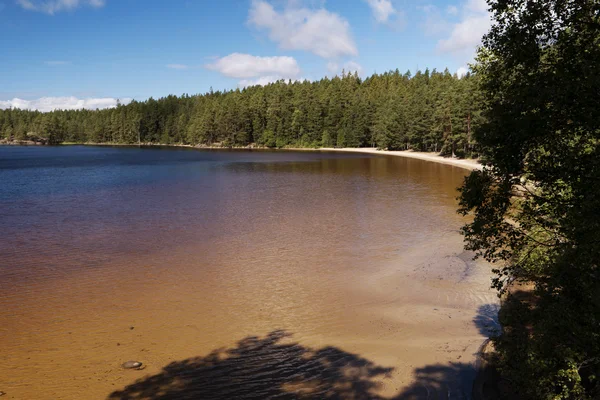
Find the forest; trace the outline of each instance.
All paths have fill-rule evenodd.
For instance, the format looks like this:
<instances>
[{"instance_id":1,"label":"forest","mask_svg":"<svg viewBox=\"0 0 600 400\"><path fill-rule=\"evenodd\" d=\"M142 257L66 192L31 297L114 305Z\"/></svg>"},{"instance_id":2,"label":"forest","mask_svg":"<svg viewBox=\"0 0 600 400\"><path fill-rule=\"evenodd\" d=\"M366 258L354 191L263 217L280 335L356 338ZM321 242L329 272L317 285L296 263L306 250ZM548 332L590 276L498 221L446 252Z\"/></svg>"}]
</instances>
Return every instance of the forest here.
<instances>
[{"instance_id":1,"label":"forest","mask_svg":"<svg viewBox=\"0 0 600 400\"><path fill-rule=\"evenodd\" d=\"M396 70L362 79L354 72L315 81L280 81L264 86L256 86L226 91L213 91L200 95L169 96L157 100L135 101L106 110L59 110L47 113L15 109L0 110L0 137L9 140L41 140L50 144L71 143L156 144L177 144L230 147L255 146L274 148L295 147L375 147L392 150L434 151L450 156L467 157L477 154L473 134L483 122L481 94L478 88L476 75L467 74L463 77L433 70L417 71L414 77L409 71L403 74Z\"/></svg>"}]
</instances>

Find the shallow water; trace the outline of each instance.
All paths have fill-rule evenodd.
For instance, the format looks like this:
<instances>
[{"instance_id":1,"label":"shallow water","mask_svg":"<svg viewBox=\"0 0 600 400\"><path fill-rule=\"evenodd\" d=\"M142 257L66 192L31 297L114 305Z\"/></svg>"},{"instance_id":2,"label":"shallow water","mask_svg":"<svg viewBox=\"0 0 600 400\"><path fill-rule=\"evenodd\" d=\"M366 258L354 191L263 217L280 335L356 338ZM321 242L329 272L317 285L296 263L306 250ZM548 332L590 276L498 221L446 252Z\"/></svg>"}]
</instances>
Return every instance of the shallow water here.
<instances>
[{"instance_id":1,"label":"shallow water","mask_svg":"<svg viewBox=\"0 0 600 400\"><path fill-rule=\"evenodd\" d=\"M456 214L456 190L466 173L463 169L414 159L343 153L249 151L199 151L187 149L87 147L0 147L0 349L0 390L15 399L136 398L357 398L469 398L473 356L493 321L494 294L489 289L489 267L473 262L463 253L459 229L464 220ZM122 370L119 365L128 360L141 360L147 368L141 371Z\"/></svg>"}]
</instances>

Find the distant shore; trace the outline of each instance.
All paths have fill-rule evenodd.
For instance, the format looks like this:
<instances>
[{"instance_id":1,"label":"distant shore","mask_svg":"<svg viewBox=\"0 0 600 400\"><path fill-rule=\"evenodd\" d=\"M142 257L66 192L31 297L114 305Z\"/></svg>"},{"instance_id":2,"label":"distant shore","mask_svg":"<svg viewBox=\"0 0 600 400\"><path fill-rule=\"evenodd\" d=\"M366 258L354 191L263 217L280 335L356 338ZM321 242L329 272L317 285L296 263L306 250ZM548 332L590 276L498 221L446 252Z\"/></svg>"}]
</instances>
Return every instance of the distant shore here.
<instances>
[{"instance_id":1,"label":"distant shore","mask_svg":"<svg viewBox=\"0 0 600 400\"><path fill-rule=\"evenodd\" d=\"M437 153L421 152L411 151L413 150L397 151L381 150L374 148L287 148L275 149L259 146L228 147L218 146L192 145L178 144L142 143L141 146L180 147L209 150L229 149L250 150L274 150L297 151L348 152L412 158L449 165L469 170L479 170L484 167L477 160L471 159L464 159L444 157ZM110 146L122 146L127 147L138 146L134 144L109 143L62 143L62 145ZM30 141L11 141L1 140L0 145L41 145L43 144Z\"/></svg>"},{"instance_id":2,"label":"distant shore","mask_svg":"<svg viewBox=\"0 0 600 400\"><path fill-rule=\"evenodd\" d=\"M231 148L219 146L172 144L168 144L142 143L143 146L185 147L190 148L210 150L228 149L249 150L273 150L296 151L344 152L349 152L390 156L394 156L418 159L422 160L450 165L469 170L481 170L483 166L478 160L472 159L464 159L444 157L438 153L428 152L418 152L410 150L398 151L381 150L369 147L355 148L283 148L277 149L253 145L240 147L233 147ZM82 143L86 145L132 146L136 146L131 144L88 143Z\"/></svg>"}]
</instances>

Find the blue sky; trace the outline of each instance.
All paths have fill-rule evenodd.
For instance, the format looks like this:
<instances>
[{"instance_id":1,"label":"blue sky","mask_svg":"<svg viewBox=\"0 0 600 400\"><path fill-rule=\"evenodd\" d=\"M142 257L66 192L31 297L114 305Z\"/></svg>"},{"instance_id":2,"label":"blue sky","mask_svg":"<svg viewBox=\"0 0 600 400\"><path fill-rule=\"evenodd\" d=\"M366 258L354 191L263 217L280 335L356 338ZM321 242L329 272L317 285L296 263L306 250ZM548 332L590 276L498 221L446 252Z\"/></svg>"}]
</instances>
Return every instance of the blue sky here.
<instances>
[{"instance_id":1,"label":"blue sky","mask_svg":"<svg viewBox=\"0 0 600 400\"><path fill-rule=\"evenodd\" d=\"M201 93L214 89L228 89L280 79L316 79L337 74L343 69L356 70L363 76L398 68L402 71L429 68L448 69L452 72L462 71L472 59L477 44L490 25L485 0L158 0L0 0L0 108L16 107L46 110L57 108L92 108L113 106L117 100L156 98L170 94Z\"/></svg>"}]
</instances>

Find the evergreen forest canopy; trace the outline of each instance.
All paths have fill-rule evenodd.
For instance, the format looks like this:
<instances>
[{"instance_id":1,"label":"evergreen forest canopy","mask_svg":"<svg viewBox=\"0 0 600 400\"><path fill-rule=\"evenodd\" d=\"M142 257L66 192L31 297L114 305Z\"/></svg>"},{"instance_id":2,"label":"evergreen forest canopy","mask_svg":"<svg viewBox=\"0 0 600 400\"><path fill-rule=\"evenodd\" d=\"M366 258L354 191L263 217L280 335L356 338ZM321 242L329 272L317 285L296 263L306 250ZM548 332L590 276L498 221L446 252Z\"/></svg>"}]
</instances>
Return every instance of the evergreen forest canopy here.
<instances>
[{"instance_id":1,"label":"evergreen forest canopy","mask_svg":"<svg viewBox=\"0 0 600 400\"><path fill-rule=\"evenodd\" d=\"M151 98L142 102L137 101L111 109L58 111L45 113L15 109L0 110L0 136L8 140L42 139L51 144L58 144L62 142L132 144L136 143L201 145L233 147L255 145L275 148L292 147L377 147L392 150L409 149L440 152L445 155L470 156L477 150L472 136L482 122L482 96L477 85L477 76L468 74L461 78L447 72L428 71L402 74L398 70L361 79L357 74L343 73L341 77L324 78L319 81L287 82L282 80L266 86L256 86L223 92L212 92L202 95L176 97L170 96L156 100Z\"/></svg>"}]
</instances>

